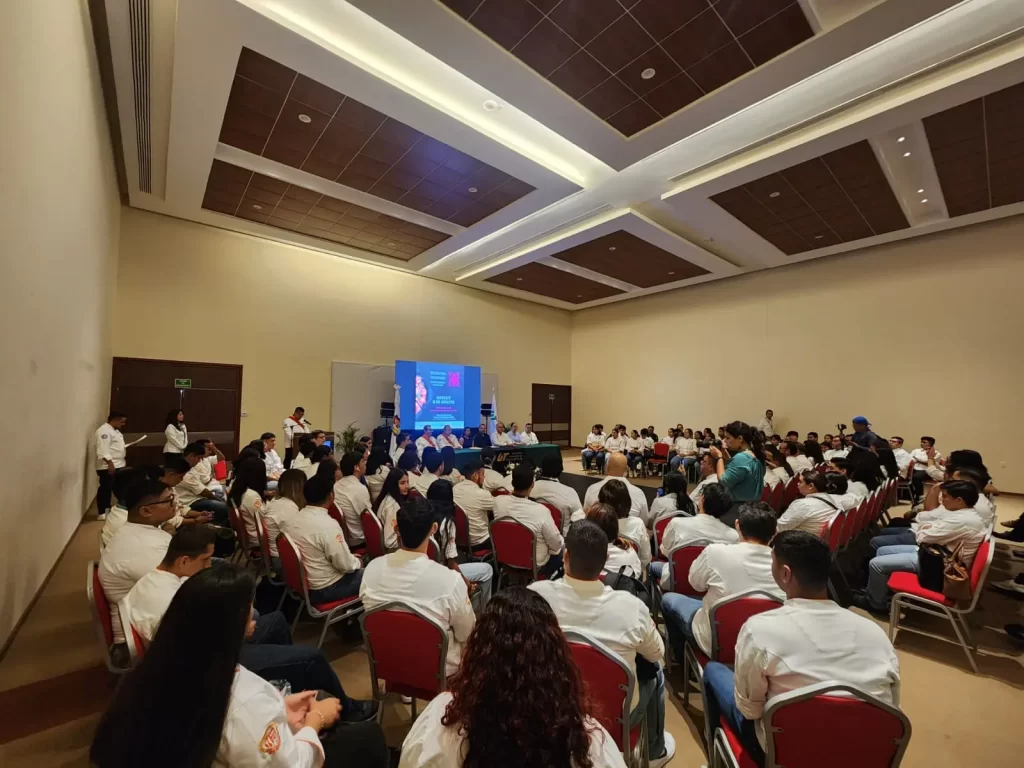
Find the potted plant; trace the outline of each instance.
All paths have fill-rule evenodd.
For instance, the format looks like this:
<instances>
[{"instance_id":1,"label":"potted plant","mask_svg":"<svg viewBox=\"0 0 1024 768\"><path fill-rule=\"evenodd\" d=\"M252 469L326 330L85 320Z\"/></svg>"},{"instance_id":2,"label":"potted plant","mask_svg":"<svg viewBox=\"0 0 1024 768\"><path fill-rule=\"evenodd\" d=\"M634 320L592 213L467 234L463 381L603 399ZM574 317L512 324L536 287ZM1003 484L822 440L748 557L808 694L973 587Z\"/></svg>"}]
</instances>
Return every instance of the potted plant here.
<instances>
[{"instance_id":1,"label":"potted plant","mask_svg":"<svg viewBox=\"0 0 1024 768\"><path fill-rule=\"evenodd\" d=\"M359 428L355 422L350 422L342 431L337 433L336 448L336 453L341 452L348 452L354 450L358 442L359 432Z\"/></svg>"}]
</instances>

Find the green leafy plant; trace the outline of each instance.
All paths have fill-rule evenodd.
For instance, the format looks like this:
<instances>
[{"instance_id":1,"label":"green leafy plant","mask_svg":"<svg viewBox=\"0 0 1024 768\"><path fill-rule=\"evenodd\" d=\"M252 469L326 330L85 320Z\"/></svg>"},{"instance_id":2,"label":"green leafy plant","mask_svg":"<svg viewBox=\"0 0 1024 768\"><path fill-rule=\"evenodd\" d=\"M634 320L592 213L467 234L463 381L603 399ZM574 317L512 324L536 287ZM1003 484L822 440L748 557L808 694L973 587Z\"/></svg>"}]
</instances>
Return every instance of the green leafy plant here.
<instances>
[{"instance_id":1,"label":"green leafy plant","mask_svg":"<svg viewBox=\"0 0 1024 768\"><path fill-rule=\"evenodd\" d=\"M360 432L355 422L350 422L337 436L337 445L345 452L354 450L357 444Z\"/></svg>"}]
</instances>

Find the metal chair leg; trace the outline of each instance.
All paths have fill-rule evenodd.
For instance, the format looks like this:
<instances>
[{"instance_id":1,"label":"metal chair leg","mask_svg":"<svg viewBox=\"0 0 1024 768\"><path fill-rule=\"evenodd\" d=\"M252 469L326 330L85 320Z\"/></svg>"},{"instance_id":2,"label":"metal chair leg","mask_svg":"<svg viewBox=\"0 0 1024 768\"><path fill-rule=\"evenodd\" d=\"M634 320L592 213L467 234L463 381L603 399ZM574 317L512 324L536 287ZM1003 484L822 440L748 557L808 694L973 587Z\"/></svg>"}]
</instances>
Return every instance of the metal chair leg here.
<instances>
[{"instance_id":1,"label":"metal chair leg","mask_svg":"<svg viewBox=\"0 0 1024 768\"><path fill-rule=\"evenodd\" d=\"M411 713L413 721L417 716L417 699L413 696L411 703Z\"/></svg>"},{"instance_id":2,"label":"metal chair leg","mask_svg":"<svg viewBox=\"0 0 1024 768\"><path fill-rule=\"evenodd\" d=\"M316 648L320 649L325 638L326 632L330 624L329 619L325 619L322 631L318 642Z\"/></svg>"},{"instance_id":3,"label":"metal chair leg","mask_svg":"<svg viewBox=\"0 0 1024 768\"><path fill-rule=\"evenodd\" d=\"M974 674L980 673L970 648L961 630L959 623L956 618L949 610L944 608L945 611L952 624L958 640L967 657Z\"/></svg>"},{"instance_id":4,"label":"metal chair leg","mask_svg":"<svg viewBox=\"0 0 1024 768\"><path fill-rule=\"evenodd\" d=\"M292 634L294 635L296 628L305 606L305 602L301 602L297 608L295 617L292 622L291 629Z\"/></svg>"},{"instance_id":5,"label":"metal chair leg","mask_svg":"<svg viewBox=\"0 0 1024 768\"><path fill-rule=\"evenodd\" d=\"M682 697L684 707L689 705L689 676L690 672L689 667L689 657L684 646L684 651L682 663L683 667Z\"/></svg>"}]
</instances>

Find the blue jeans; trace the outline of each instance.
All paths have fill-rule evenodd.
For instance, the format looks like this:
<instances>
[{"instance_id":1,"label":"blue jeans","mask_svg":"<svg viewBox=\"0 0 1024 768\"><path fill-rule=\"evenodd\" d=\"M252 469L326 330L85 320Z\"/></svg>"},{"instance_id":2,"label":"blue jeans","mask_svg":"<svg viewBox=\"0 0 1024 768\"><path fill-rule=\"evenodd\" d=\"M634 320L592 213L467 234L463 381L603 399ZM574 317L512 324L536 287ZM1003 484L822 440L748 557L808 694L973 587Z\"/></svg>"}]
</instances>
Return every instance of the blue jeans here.
<instances>
[{"instance_id":1,"label":"blue jeans","mask_svg":"<svg viewBox=\"0 0 1024 768\"><path fill-rule=\"evenodd\" d=\"M683 659L685 641L695 642L692 630L692 624L695 614L702 606L702 600L693 597L670 592L663 595L661 606L668 631L669 638L676 660Z\"/></svg>"},{"instance_id":2,"label":"blue jeans","mask_svg":"<svg viewBox=\"0 0 1024 768\"><path fill-rule=\"evenodd\" d=\"M229 522L227 502L214 499L201 498L194 501L189 505L190 509L202 512L211 512L214 522L223 526L228 526Z\"/></svg>"},{"instance_id":3,"label":"blue jeans","mask_svg":"<svg viewBox=\"0 0 1024 768\"><path fill-rule=\"evenodd\" d=\"M869 563L869 575L867 587L867 595L870 605L877 610L885 610L889 600L889 593L887 584L890 574L896 572L918 573L918 549L916 545L881 546Z\"/></svg>"},{"instance_id":4,"label":"blue jeans","mask_svg":"<svg viewBox=\"0 0 1024 768\"><path fill-rule=\"evenodd\" d=\"M322 589L310 590L309 595L311 601L314 605L338 601L358 594L364 571L360 569L346 574L337 581Z\"/></svg>"},{"instance_id":5,"label":"blue jeans","mask_svg":"<svg viewBox=\"0 0 1024 768\"><path fill-rule=\"evenodd\" d=\"M635 727L645 716L647 719L649 757L653 759L664 756L666 749L664 737L665 727L665 688L664 669L659 665L658 671L654 679L637 681L639 692L639 698L637 706L630 714L630 728Z\"/></svg>"},{"instance_id":6,"label":"blue jeans","mask_svg":"<svg viewBox=\"0 0 1024 768\"><path fill-rule=\"evenodd\" d=\"M874 552L884 547L903 545L916 545L916 534L908 527L889 527L881 530L880 534L871 538L870 545Z\"/></svg>"},{"instance_id":7,"label":"blue jeans","mask_svg":"<svg viewBox=\"0 0 1024 768\"><path fill-rule=\"evenodd\" d=\"M550 576L556 572L562 565L563 561L563 552L561 551L556 554L551 555L548 561L542 566L538 567L538 576Z\"/></svg>"},{"instance_id":8,"label":"blue jeans","mask_svg":"<svg viewBox=\"0 0 1024 768\"><path fill-rule=\"evenodd\" d=\"M481 612L489 601L492 591L493 568L489 563L465 563L458 566L463 576L469 581L476 584L478 588L476 593L470 598L476 612Z\"/></svg>"},{"instance_id":9,"label":"blue jeans","mask_svg":"<svg viewBox=\"0 0 1024 768\"><path fill-rule=\"evenodd\" d=\"M738 709L735 702L735 692L734 673L727 665L712 661L704 668L703 681L705 697L705 717L710 723L712 733L719 725L720 718L724 719L737 736L751 759L759 766L764 766L765 755L757 737L755 721L746 718Z\"/></svg>"},{"instance_id":10,"label":"blue jeans","mask_svg":"<svg viewBox=\"0 0 1024 768\"><path fill-rule=\"evenodd\" d=\"M594 451L586 448L582 453L582 458L583 468L588 471L591 467L591 462L596 460L598 470L603 469L606 455L604 451Z\"/></svg>"}]
</instances>

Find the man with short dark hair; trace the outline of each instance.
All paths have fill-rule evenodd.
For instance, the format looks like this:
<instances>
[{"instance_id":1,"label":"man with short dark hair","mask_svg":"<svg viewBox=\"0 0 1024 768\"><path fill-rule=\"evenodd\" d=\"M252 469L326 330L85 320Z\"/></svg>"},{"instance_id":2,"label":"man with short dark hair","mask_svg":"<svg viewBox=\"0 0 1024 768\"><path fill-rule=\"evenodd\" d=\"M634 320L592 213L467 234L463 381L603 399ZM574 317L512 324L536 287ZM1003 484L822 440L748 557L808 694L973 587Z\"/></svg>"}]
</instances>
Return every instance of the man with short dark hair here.
<instances>
[{"instance_id":1,"label":"man with short dark hair","mask_svg":"<svg viewBox=\"0 0 1024 768\"><path fill-rule=\"evenodd\" d=\"M365 473L367 462L367 454L359 449L344 453L340 463L341 478L334 486L334 500L345 521L345 532L349 546L359 546L365 544L365 535L362 524L361 513L372 509L368 488L361 481Z\"/></svg>"},{"instance_id":2,"label":"man with short dark hair","mask_svg":"<svg viewBox=\"0 0 1024 768\"><path fill-rule=\"evenodd\" d=\"M535 539L535 559L538 569L538 574L546 576L553 574L562 564L563 538L555 526L551 513L546 507L530 499L534 484L534 472L533 465L527 462L516 467L512 474L513 494L495 497L494 520L509 517L523 524L533 532Z\"/></svg>"},{"instance_id":3,"label":"man with short dark hair","mask_svg":"<svg viewBox=\"0 0 1024 768\"><path fill-rule=\"evenodd\" d=\"M912 460L911 454L904 449L904 439L899 436L892 436L889 440L889 444L892 451L901 475L905 473Z\"/></svg>"},{"instance_id":4,"label":"man with short dark hair","mask_svg":"<svg viewBox=\"0 0 1024 768\"><path fill-rule=\"evenodd\" d=\"M601 581L608 552L608 537L595 522L585 519L574 522L567 533L564 558L565 578L553 581L537 581L529 586L550 604L562 630L582 632L616 651L633 671L637 680L631 704L631 726L647 718L650 767L663 766L675 753L674 739L664 728L665 703L663 670L660 663L664 655L664 645L646 605L629 592L612 590ZM651 676L638 676L637 654L657 668Z\"/></svg>"},{"instance_id":5,"label":"man with short dark hair","mask_svg":"<svg viewBox=\"0 0 1024 768\"><path fill-rule=\"evenodd\" d=\"M493 468L493 465L496 459L496 452L492 447L482 448L480 455L480 459L483 465L483 482L482 487L486 490L490 492L501 489L506 490L512 490L511 480Z\"/></svg>"},{"instance_id":6,"label":"man with short dark hair","mask_svg":"<svg viewBox=\"0 0 1024 768\"><path fill-rule=\"evenodd\" d=\"M483 488L484 476L484 467L482 463L474 460L467 463L463 470L464 480L452 486L454 502L466 514L469 532L469 541L471 549L482 549L490 545L489 534L489 523L493 514L495 497Z\"/></svg>"},{"instance_id":7,"label":"man with short dark hair","mask_svg":"<svg viewBox=\"0 0 1024 768\"><path fill-rule=\"evenodd\" d=\"M491 447L491 441L488 432L487 420L482 420L478 431L473 438L472 447L479 448L487 448Z\"/></svg>"},{"instance_id":8,"label":"man with short dark hair","mask_svg":"<svg viewBox=\"0 0 1024 768\"><path fill-rule=\"evenodd\" d=\"M832 436L829 446L829 449L824 452L823 456L826 461L831 461L836 458L845 458L850 450L844 447L842 438L839 436Z\"/></svg>"},{"instance_id":9,"label":"man with short dark hair","mask_svg":"<svg viewBox=\"0 0 1024 768\"><path fill-rule=\"evenodd\" d=\"M409 498L397 512L397 525L401 548L385 557L374 559L367 565L360 588L360 596L366 610L395 600L418 609L438 623L449 636L446 675L452 675L459 666L463 647L476 622L465 580L458 570L450 569L432 560L427 554L429 539L438 529L430 503L425 499Z\"/></svg>"},{"instance_id":10,"label":"man with short dark hair","mask_svg":"<svg viewBox=\"0 0 1024 768\"><path fill-rule=\"evenodd\" d=\"M561 483L559 478L563 470L563 462L560 454L552 454L544 457L541 464L541 478L535 482L532 498L538 501L549 503L557 507L562 512L563 532L567 529L573 514L582 514L582 508L578 492L574 489Z\"/></svg>"},{"instance_id":11,"label":"man with short dark hair","mask_svg":"<svg viewBox=\"0 0 1024 768\"><path fill-rule=\"evenodd\" d=\"M275 449L276 443L276 435L271 432L264 432L261 436L264 452L264 460L268 481L272 481L275 483L274 488L276 488L276 482L285 470L284 464ZM268 489L272 489L268 483Z\"/></svg>"},{"instance_id":12,"label":"man with short dark hair","mask_svg":"<svg viewBox=\"0 0 1024 768\"><path fill-rule=\"evenodd\" d=\"M775 535L777 522L774 511L764 502L746 502L740 506L734 525L740 539L735 543L713 543L708 545L691 565L688 575L690 587L704 594L703 600L674 592L663 594L662 607L670 637L678 659L683 657L684 640L694 641L704 654L711 654L711 629L709 617L711 608L719 601L741 592L756 589L766 591L783 599L784 595L772 576L772 555L768 545Z\"/></svg>"},{"instance_id":13,"label":"man with short dark hair","mask_svg":"<svg viewBox=\"0 0 1024 768\"><path fill-rule=\"evenodd\" d=\"M103 520L110 507L114 474L126 466L126 448L121 430L127 421L125 414L116 410L110 412L106 421L94 432L94 441L96 462L95 467L99 483L96 498L98 520Z\"/></svg>"},{"instance_id":14,"label":"man with short dark hair","mask_svg":"<svg viewBox=\"0 0 1024 768\"><path fill-rule=\"evenodd\" d=\"M921 436L920 441L920 447L910 453L912 464L911 484L915 500L920 499L924 493L923 487L930 477L929 466L935 466L941 464L942 454L935 450L935 438L930 436Z\"/></svg>"},{"instance_id":15,"label":"man with short dark hair","mask_svg":"<svg viewBox=\"0 0 1024 768\"><path fill-rule=\"evenodd\" d=\"M777 433L773 423L774 413L772 409L767 409L764 416L760 421L757 428L766 438L769 438Z\"/></svg>"},{"instance_id":16,"label":"man with short dark hair","mask_svg":"<svg viewBox=\"0 0 1024 768\"><path fill-rule=\"evenodd\" d=\"M423 472L419 475L410 475L409 478L410 487L415 489L420 495L426 498L428 489L432 483L440 478L439 471L442 466L443 462L439 452L435 450L427 450L422 458L423 464Z\"/></svg>"},{"instance_id":17,"label":"man with short dark hair","mask_svg":"<svg viewBox=\"0 0 1024 768\"><path fill-rule=\"evenodd\" d=\"M424 450L429 447L438 450L437 440L433 437L431 425L424 425L422 434L415 442L418 455L422 460Z\"/></svg>"},{"instance_id":18,"label":"man with short dark hair","mask_svg":"<svg viewBox=\"0 0 1024 768\"><path fill-rule=\"evenodd\" d=\"M305 420L304 415L305 411L303 407L296 407L291 415L283 420L283 433L286 445L286 449L291 447L295 435L300 434L306 434L310 433L310 424Z\"/></svg>"},{"instance_id":19,"label":"man with short dark hair","mask_svg":"<svg viewBox=\"0 0 1024 768\"><path fill-rule=\"evenodd\" d=\"M216 522L221 525L228 525L228 511L226 502L217 499L210 485L212 477L209 471L209 465L206 461L207 447L197 441L186 446L183 452L183 457L189 466L189 470L175 488L175 495L177 503L199 511L212 513Z\"/></svg>"},{"instance_id":20,"label":"man with short dark hair","mask_svg":"<svg viewBox=\"0 0 1024 768\"><path fill-rule=\"evenodd\" d=\"M777 696L818 682L833 681L850 684L893 706L899 707L899 662L885 631L875 622L841 607L827 597L827 585L832 561L827 543L812 534L796 530L777 533L772 542L772 572L775 581L788 598L783 606L747 618L736 643L735 672L719 662L711 662L705 667L703 680L708 710L705 715L714 724L724 717L756 764L764 764L765 733L761 720L766 705Z\"/></svg>"}]
</instances>

